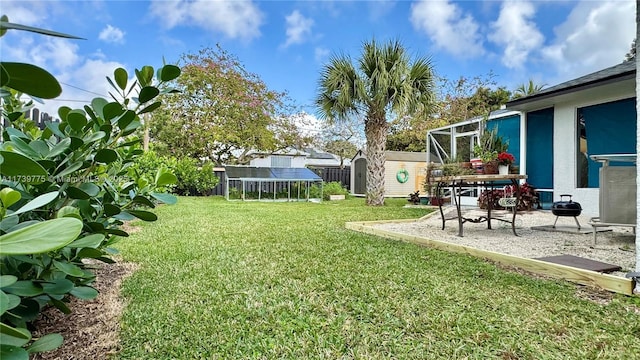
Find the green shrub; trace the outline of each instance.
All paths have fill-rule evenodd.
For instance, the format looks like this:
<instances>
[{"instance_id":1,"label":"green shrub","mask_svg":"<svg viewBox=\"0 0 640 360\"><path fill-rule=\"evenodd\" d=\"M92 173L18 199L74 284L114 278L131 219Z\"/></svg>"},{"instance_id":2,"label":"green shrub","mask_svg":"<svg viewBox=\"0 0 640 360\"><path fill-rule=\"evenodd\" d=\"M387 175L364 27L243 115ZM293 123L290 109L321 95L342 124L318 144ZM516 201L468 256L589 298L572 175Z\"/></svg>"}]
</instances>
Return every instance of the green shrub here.
<instances>
[{"instance_id":1,"label":"green shrub","mask_svg":"<svg viewBox=\"0 0 640 360\"><path fill-rule=\"evenodd\" d=\"M141 127L140 115L152 111L161 105L160 96L173 91L167 84L179 76L180 68L167 64L155 72L151 66L145 66L135 72L136 81L129 83L129 76L123 68L115 69L113 79L107 78L113 89L111 101L98 97L80 110L62 106L58 111L60 123L47 123L44 130L26 125L24 114L31 104L20 102L21 93L47 98L56 98L60 93L60 86L56 79L44 70L29 64L1 62L2 117L10 123L2 133L3 142L0 146L0 286L0 357L8 359L27 359L30 353L54 349L63 342L60 334L48 334L33 342L29 326L45 307L52 306L69 314L68 298L91 299L99 294L92 286L95 276L83 260L90 259L111 263L112 245L129 234L120 228L125 221L137 218L146 221L154 221L158 216L145 209L155 207L156 202L176 203L175 196L155 191L174 182L177 177L161 168L149 177L131 176L128 169L142 153L141 140L135 135ZM2 29L20 29L44 33L48 31L11 24L2 16Z\"/></svg>"},{"instance_id":2,"label":"green shrub","mask_svg":"<svg viewBox=\"0 0 640 360\"><path fill-rule=\"evenodd\" d=\"M173 157L161 156L150 150L141 155L132 166L130 171L134 174L148 178L152 177L158 169L166 169L175 174L178 181L165 189L179 195L191 196L204 195L211 195L213 188L219 183L219 178L214 175L214 166L211 162L207 162L199 167L197 160L190 158L177 159Z\"/></svg>"},{"instance_id":3,"label":"green shrub","mask_svg":"<svg viewBox=\"0 0 640 360\"><path fill-rule=\"evenodd\" d=\"M323 184L322 188L318 185L315 184L310 187L310 198L320 198L322 193L323 200L329 200L331 195L345 195L345 198L347 198L350 192L345 188L344 188L340 182L334 181L336 182L329 182Z\"/></svg>"},{"instance_id":4,"label":"green shrub","mask_svg":"<svg viewBox=\"0 0 640 360\"><path fill-rule=\"evenodd\" d=\"M214 167L211 162L207 162L199 168L196 159L188 158L182 158L177 161L175 172L178 179L174 192L181 195L211 195L213 188L219 183L219 178L214 175Z\"/></svg>"}]
</instances>

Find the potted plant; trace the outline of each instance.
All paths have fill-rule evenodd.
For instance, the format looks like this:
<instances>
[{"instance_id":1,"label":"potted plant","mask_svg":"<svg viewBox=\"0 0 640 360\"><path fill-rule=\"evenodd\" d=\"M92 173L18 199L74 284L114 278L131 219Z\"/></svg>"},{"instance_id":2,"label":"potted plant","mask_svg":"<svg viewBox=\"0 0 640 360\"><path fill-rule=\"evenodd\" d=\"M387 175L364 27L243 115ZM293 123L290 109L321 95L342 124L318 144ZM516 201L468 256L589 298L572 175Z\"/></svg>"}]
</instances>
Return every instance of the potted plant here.
<instances>
[{"instance_id":1,"label":"potted plant","mask_svg":"<svg viewBox=\"0 0 640 360\"><path fill-rule=\"evenodd\" d=\"M474 155L482 160L485 174L498 174L498 154L507 150L508 146L508 142L504 141L502 137L498 135L498 128L494 127L493 129L483 131L483 132L479 139L478 143L474 147Z\"/></svg>"},{"instance_id":2,"label":"potted plant","mask_svg":"<svg viewBox=\"0 0 640 360\"><path fill-rule=\"evenodd\" d=\"M500 176L501 175L505 175L509 174L509 166L515 161L515 157L511 154L504 151L500 153L499 153L497 158L498 162L498 167Z\"/></svg>"}]
</instances>

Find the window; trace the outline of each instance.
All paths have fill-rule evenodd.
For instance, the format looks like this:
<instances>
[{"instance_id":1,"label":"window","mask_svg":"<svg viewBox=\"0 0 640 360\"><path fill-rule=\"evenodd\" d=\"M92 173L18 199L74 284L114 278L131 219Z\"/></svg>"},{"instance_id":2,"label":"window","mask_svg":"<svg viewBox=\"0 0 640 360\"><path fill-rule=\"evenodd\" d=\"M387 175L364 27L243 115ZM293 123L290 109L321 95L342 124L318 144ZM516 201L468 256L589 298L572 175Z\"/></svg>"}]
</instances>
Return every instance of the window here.
<instances>
[{"instance_id":1,"label":"window","mask_svg":"<svg viewBox=\"0 0 640 360\"><path fill-rule=\"evenodd\" d=\"M289 168L291 167L291 163L292 161L290 156L278 156L272 155L271 158L271 167L280 168Z\"/></svg>"}]
</instances>

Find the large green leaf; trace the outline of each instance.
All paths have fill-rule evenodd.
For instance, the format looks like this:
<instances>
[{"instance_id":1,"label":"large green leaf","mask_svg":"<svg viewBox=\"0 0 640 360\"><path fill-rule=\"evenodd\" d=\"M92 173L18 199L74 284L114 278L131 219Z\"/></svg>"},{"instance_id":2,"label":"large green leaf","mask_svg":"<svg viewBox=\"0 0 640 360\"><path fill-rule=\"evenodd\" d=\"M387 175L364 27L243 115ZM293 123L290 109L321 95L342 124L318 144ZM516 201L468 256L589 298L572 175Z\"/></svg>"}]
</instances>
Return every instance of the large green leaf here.
<instances>
[{"instance_id":1,"label":"large green leaf","mask_svg":"<svg viewBox=\"0 0 640 360\"><path fill-rule=\"evenodd\" d=\"M127 110L124 114L122 114L118 120L118 127L122 130L126 128L135 118L136 117L136 113L135 112L131 110Z\"/></svg>"},{"instance_id":2,"label":"large green leaf","mask_svg":"<svg viewBox=\"0 0 640 360\"><path fill-rule=\"evenodd\" d=\"M95 248L99 247L106 237L102 234L91 234L75 241L68 245L68 247L75 248Z\"/></svg>"},{"instance_id":3,"label":"large green leaf","mask_svg":"<svg viewBox=\"0 0 640 360\"><path fill-rule=\"evenodd\" d=\"M7 21L3 20L0 24L0 29L4 30L9 29L21 30L26 31L52 36L66 38L71 39L75 39L86 40L83 38L63 33L48 30L29 26L19 24L11 23Z\"/></svg>"},{"instance_id":4,"label":"large green leaf","mask_svg":"<svg viewBox=\"0 0 640 360\"><path fill-rule=\"evenodd\" d=\"M31 297L39 295L43 293L42 287L39 286L28 280L21 280L9 286L3 287L3 291L20 296L25 297Z\"/></svg>"},{"instance_id":5,"label":"large green leaf","mask_svg":"<svg viewBox=\"0 0 640 360\"><path fill-rule=\"evenodd\" d=\"M53 146L49 152L46 156L47 159L50 159L63 153L64 151L68 149L71 143L71 139L69 138L65 138L59 142L54 146Z\"/></svg>"},{"instance_id":6,"label":"large green leaf","mask_svg":"<svg viewBox=\"0 0 640 360\"><path fill-rule=\"evenodd\" d=\"M98 291L95 289L91 287L85 286L79 286L81 287L76 287L70 291L70 294L80 299L85 300L90 300L96 298L98 295Z\"/></svg>"},{"instance_id":7,"label":"large green leaf","mask_svg":"<svg viewBox=\"0 0 640 360\"><path fill-rule=\"evenodd\" d=\"M102 163L109 164L117 160L118 156L117 152L111 149L105 149L107 148L103 149L100 149L96 154L94 158L95 161L98 162Z\"/></svg>"},{"instance_id":8,"label":"large green leaf","mask_svg":"<svg viewBox=\"0 0 640 360\"><path fill-rule=\"evenodd\" d=\"M104 215L108 217L110 217L119 213L120 213L121 209L116 205L111 204L109 203L105 203L104 206Z\"/></svg>"},{"instance_id":9,"label":"large green leaf","mask_svg":"<svg viewBox=\"0 0 640 360\"><path fill-rule=\"evenodd\" d=\"M4 292L0 290L0 315L3 315L9 308L9 300L8 296Z\"/></svg>"},{"instance_id":10,"label":"large green leaf","mask_svg":"<svg viewBox=\"0 0 640 360\"><path fill-rule=\"evenodd\" d=\"M1 275L0 278L0 288L4 288L3 287L9 286L17 282L17 277L12 275Z\"/></svg>"},{"instance_id":11,"label":"large green leaf","mask_svg":"<svg viewBox=\"0 0 640 360\"><path fill-rule=\"evenodd\" d=\"M3 85L13 89L33 96L45 99L52 99L59 96L62 91L61 87L55 77L45 70L34 65L22 63L6 62L0 62L0 66L8 76L8 81Z\"/></svg>"},{"instance_id":12,"label":"large green leaf","mask_svg":"<svg viewBox=\"0 0 640 360\"><path fill-rule=\"evenodd\" d=\"M107 104L103 107L104 119L108 121L112 121L112 119L116 118L125 112L125 109L123 109L122 105L116 102L112 102Z\"/></svg>"},{"instance_id":13,"label":"large green leaf","mask_svg":"<svg viewBox=\"0 0 640 360\"><path fill-rule=\"evenodd\" d=\"M23 213L39 208L48 204L55 200L59 194L56 190L55 192L50 192L39 196L30 201L11 214L15 215Z\"/></svg>"},{"instance_id":14,"label":"large green leaf","mask_svg":"<svg viewBox=\"0 0 640 360\"><path fill-rule=\"evenodd\" d=\"M87 120L86 116L84 112L79 110L71 110L67 115L67 119L66 117L67 122L72 129L77 131L81 131L83 127L87 124Z\"/></svg>"},{"instance_id":15,"label":"large green leaf","mask_svg":"<svg viewBox=\"0 0 640 360\"><path fill-rule=\"evenodd\" d=\"M153 67L149 66L143 66L140 70L136 69L135 71L136 77L138 81L142 87L151 85L152 80L153 78L153 74L154 72Z\"/></svg>"},{"instance_id":16,"label":"large green leaf","mask_svg":"<svg viewBox=\"0 0 640 360\"><path fill-rule=\"evenodd\" d=\"M44 292L49 295L64 295L73 289L74 285L73 282L65 278L61 279L57 279L53 281L49 282L44 282L41 284Z\"/></svg>"},{"instance_id":17,"label":"large green leaf","mask_svg":"<svg viewBox=\"0 0 640 360\"><path fill-rule=\"evenodd\" d=\"M95 112L97 116L103 119L106 119L103 111L104 107L108 104L107 100L103 98L94 98L91 102L91 106Z\"/></svg>"},{"instance_id":18,"label":"large green leaf","mask_svg":"<svg viewBox=\"0 0 640 360\"><path fill-rule=\"evenodd\" d=\"M77 219L68 217L49 220L32 225L26 227L4 235L0 236L0 255L16 255L41 253L51 251L66 246L76 239L82 230L83 222Z\"/></svg>"},{"instance_id":19,"label":"large green leaf","mask_svg":"<svg viewBox=\"0 0 640 360\"><path fill-rule=\"evenodd\" d=\"M146 86L141 89L138 99L141 104L145 103L151 100L157 96L158 96L160 92L156 87L150 86Z\"/></svg>"},{"instance_id":20,"label":"large green leaf","mask_svg":"<svg viewBox=\"0 0 640 360\"><path fill-rule=\"evenodd\" d=\"M84 274L83 270L79 267L71 263L66 262L62 262L54 260L53 263L55 268L56 268L66 274L71 276L78 277L82 277Z\"/></svg>"},{"instance_id":21,"label":"large green leaf","mask_svg":"<svg viewBox=\"0 0 640 360\"><path fill-rule=\"evenodd\" d=\"M126 212L142 220L147 221L156 221L157 219L157 215L151 212L140 210L126 210Z\"/></svg>"},{"instance_id":22,"label":"large green leaf","mask_svg":"<svg viewBox=\"0 0 640 360\"><path fill-rule=\"evenodd\" d=\"M158 169L157 174L156 172L155 185L158 186L163 186L177 183L177 177L173 174L163 169Z\"/></svg>"},{"instance_id":23,"label":"large green leaf","mask_svg":"<svg viewBox=\"0 0 640 360\"><path fill-rule=\"evenodd\" d=\"M156 193L152 192L150 195L160 202L170 205L172 205L176 204L178 200L176 196L171 194L165 193Z\"/></svg>"},{"instance_id":24,"label":"large green leaf","mask_svg":"<svg viewBox=\"0 0 640 360\"><path fill-rule=\"evenodd\" d=\"M142 114L154 111L155 110L161 106L161 102L159 101L153 103L141 110L140 110L138 114Z\"/></svg>"},{"instance_id":25,"label":"large green leaf","mask_svg":"<svg viewBox=\"0 0 640 360\"><path fill-rule=\"evenodd\" d=\"M50 351L55 349L62 345L63 341L63 337L59 334L56 333L52 334L48 334L41 337L26 348L29 353L33 353Z\"/></svg>"},{"instance_id":26,"label":"large green leaf","mask_svg":"<svg viewBox=\"0 0 640 360\"><path fill-rule=\"evenodd\" d=\"M76 187L71 186L67 188L67 195L72 199L78 199L85 200L91 198L91 196L82 190Z\"/></svg>"},{"instance_id":27,"label":"large green leaf","mask_svg":"<svg viewBox=\"0 0 640 360\"><path fill-rule=\"evenodd\" d=\"M11 137L11 141L5 144L8 145L13 145L18 152L22 153L22 154L31 158L35 158L37 159L41 158L40 154L34 149L26 142L20 138L18 137Z\"/></svg>"},{"instance_id":28,"label":"large green leaf","mask_svg":"<svg viewBox=\"0 0 640 360\"><path fill-rule=\"evenodd\" d=\"M78 187L81 189L92 197L94 197L98 195L100 191L100 187L99 187L93 183L87 182L83 183Z\"/></svg>"},{"instance_id":29,"label":"large green leaf","mask_svg":"<svg viewBox=\"0 0 640 360\"><path fill-rule=\"evenodd\" d=\"M181 71L179 67L174 65L165 65L158 71L159 73L159 77L161 81L170 81L175 79L180 75Z\"/></svg>"},{"instance_id":30,"label":"large green leaf","mask_svg":"<svg viewBox=\"0 0 640 360\"><path fill-rule=\"evenodd\" d=\"M5 324L6 323L0 323L0 334L7 335L14 337L19 339L26 340L25 343L29 341L31 339L31 335L29 331L28 330L23 328L19 328L17 329Z\"/></svg>"},{"instance_id":31,"label":"large green leaf","mask_svg":"<svg viewBox=\"0 0 640 360\"><path fill-rule=\"evenodd\" d=\"M117 68L114 72L114 77L116 82L118 86L121 90L125 90L126 88L127 83L128 79L128 75L125 69L121 68Z\"/></svg>"},{"instance_id":32,"label":"large green leaf","mask_svg":"<svg viewBox=\"0 0 640 360\"><path fill-rule=\"evenodd\" d=\"M30 158L14 152L0 151L0 155L5 159L0 169L0 173L11 180L26 183L31 183L36 184L41 183L47 180L48 174L46 170L39 164Z\"/></svg>"},{"instance_id":33,"label":"large green leaf","mask_svg":"<svg viewBox=\"0 0 640 360\"><path fill-rule=\"evenodd\" d=\"M21 193L8 187L5 188L1 190L0 191L0 202L1 202L0 206L4 207L5 209L9 207L21 199Z\"/></svg>"},{"instance_id":34,"label":"large green leaf","mask_svg":"<svg viewBox=\"0 0 640 360\"><path fill-rule=\"evenodd\" d=\"M69 165L63 170L55 175L55 177L65 180L63 178L71 174L79 169L83 166L83 162L82 161L78 161Z\"/></svg>"},{"instance_id":35,"label":"large green leaf","mask_svg":"<svg viewBox=\"0 0 640 360\"><path fill-rule=\"evenodd\" d=\"M132 199L133 204L134 203L144 205L148 207L154 208L156 206L155 205L151 200L144 196L138 195Z\"/></svg>"},{"instance_id":36,"label":"large green leaf","mask_svg":"<svg viewBox=\"0 0 640 360\"><path fill-rule=\"evenodd\" d=\"M0 346L0 359L5 360L29 360L29 355L27 351L21 347L16 345L8 345L3 342Z\"/></svg>"}]
</instances>

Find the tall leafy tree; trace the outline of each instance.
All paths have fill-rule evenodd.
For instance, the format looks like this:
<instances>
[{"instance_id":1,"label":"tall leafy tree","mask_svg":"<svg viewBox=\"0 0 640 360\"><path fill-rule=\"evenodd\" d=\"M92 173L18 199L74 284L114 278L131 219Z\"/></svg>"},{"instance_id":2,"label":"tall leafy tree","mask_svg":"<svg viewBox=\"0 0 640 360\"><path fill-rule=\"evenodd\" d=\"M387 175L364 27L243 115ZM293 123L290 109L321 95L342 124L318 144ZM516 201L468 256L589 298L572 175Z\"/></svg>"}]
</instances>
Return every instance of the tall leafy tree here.
<instances>
[{"instance_id":1,"label":"tall leafy tree","mask_svg":"<svg viewBox=\"0 0 640 360\"><path fill-rule=\"evenodd\" d=\"M423 56L412 60L400 41L390 41L384 45L372 40L364 43L361 57L354 63L348 55L333 56L321 72L318 94L316 100L320 118L341 121L353 116L361 115L364 119L367 159L367 182L366 201L368 205L384 205L385 177L385 159L384 154L390 119L394 116L399 117L414 115L426 112L435 99L434 90L434 74L432 65L429 59Z\"/></svg>"},{"instance_id":2,"label":"tall leafy tree","mask_svg":"<svg viewBox=\"0 0 640 360\"><path fill-rule=\"evenodd\" d=\"M498 109L510 99L511 93L503 87L497 87L492 79L493 75L489 72L488 76L471 78L461 77L457 80L439 79L439 87L440 93L438 97L437 105L430 109L431 113L418 116L398 118L391 122L390 133L387 139L387 149L401 151L416 151L421 152L426 151L425 136L428 130L447 125L460 122L476 116L484 116L491 111Z\"/></svg>"},{"instance_id":3,"label":"tall leafy tree","mask_svg":"<svg viewBox=\"0 0 640 360\"><path fill-rule=\"evenodd\" d=\"M151 136L156 150L163 154L183 157L206 158L218 163L247 163L250 159L247 155L251 150L274 151L291 146L300 146L309 141L299 134L299 117L287 94L270 90L258 76L246 70L238 59L219 47L213 48L205 48L196 53L183 54L181 61L183 76L178 79L178 87L183 91L170 100L161 113L153 118Z\"/></svg>"}]
</instances>

